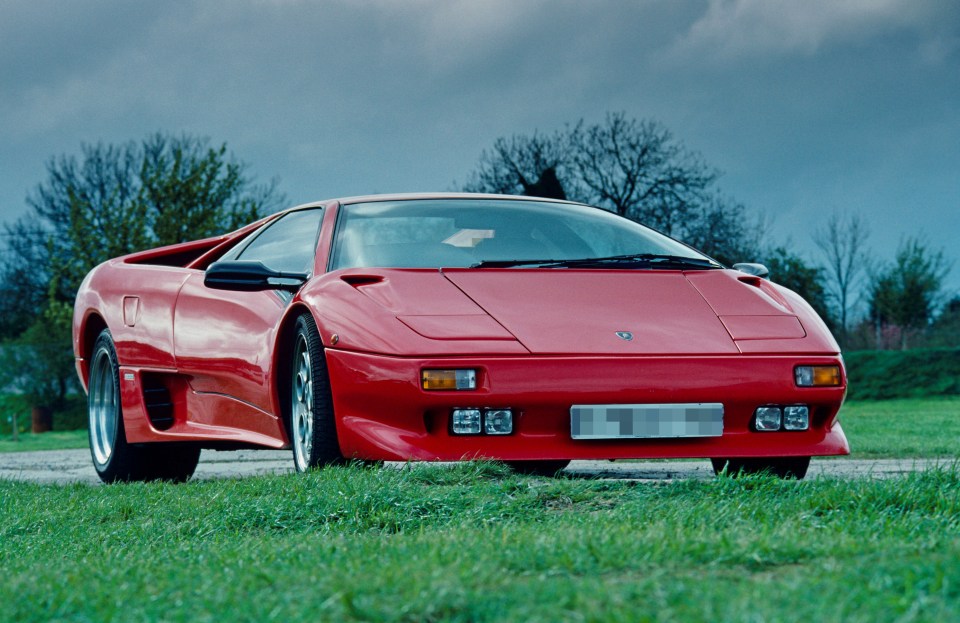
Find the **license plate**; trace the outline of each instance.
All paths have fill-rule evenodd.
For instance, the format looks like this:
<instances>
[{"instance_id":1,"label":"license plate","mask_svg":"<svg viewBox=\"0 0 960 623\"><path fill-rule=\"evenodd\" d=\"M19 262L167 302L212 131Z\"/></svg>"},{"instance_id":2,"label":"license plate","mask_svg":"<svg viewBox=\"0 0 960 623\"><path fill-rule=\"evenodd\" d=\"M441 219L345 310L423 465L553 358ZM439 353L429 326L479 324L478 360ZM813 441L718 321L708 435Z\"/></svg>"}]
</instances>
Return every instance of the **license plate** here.
<instances>
[{"instance_id":1,"label":"license plate","mask_svg":"<svg viewBox=\"0 0 960 623\"><path fill-rule=\"evenodd\" d=\"M719 403L677 403L671 404L633 404L575 405L571 406L571 434L574 439L620 439L655 438L712 437L721 436L723 432L723 405Z\"/></svg>"}]
</instances>

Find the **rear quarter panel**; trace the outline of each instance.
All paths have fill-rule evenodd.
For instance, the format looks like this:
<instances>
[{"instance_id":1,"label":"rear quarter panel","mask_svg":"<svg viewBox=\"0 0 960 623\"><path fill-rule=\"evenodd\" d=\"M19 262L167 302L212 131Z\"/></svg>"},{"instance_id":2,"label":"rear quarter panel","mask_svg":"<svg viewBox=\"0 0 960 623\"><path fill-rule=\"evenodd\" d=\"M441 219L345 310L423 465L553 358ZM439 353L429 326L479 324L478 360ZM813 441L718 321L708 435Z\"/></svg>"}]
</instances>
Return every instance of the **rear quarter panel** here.
<instances>
[{"instance_id":1,"label":"rear quarter panel","mask_svg":"<svg viewBox=\"0 0 960 623\"><path fill-rule=\"evenodd\" d=\"M178 291L188 275L187 269L165 266L127 264L120 260L111 260L95 268L86 278L79 289L74 311L73 344L82 383L86 384L86 362L100 329L105 324L110 331L116 346L118 358L122 365L159 369L175 369L173 341L173 311Z\"/></svg>"}]
</instances>

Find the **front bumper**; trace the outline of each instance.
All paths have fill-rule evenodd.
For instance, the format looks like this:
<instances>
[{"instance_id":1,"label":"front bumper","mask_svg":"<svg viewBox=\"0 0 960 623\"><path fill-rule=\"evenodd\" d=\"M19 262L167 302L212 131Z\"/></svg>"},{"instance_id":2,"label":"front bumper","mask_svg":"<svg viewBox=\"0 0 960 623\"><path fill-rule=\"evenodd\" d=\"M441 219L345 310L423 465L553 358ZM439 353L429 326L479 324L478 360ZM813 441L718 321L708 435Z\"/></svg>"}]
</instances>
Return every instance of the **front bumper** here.
<instances>
[{"instance_id":1,"label":"front bumper","mask_svg":"<svg viewBox=\"0 0 960 623\"><path fill-rule=\"evenodd\" d=\"M841 387L799 388L794 385L793 368L797 365L843 365L837 356L747 356L623 357L510 356L445 358L399 358L330 349L326 351L341 449L346 457L380 460L458 460L466 458L513 460L820 456L849 454L849 446L836 417L845 396L845 375ZM570 431L570 406L582 404L717 403L724 404L723 435L718 437L688 438L573 440ZM448 431L452 408L513 408L514 434L504 436L454 436ZM749 425L755 408L771 404L804 404L810 406L811 424L808 431L754 432ZM421 368L453 368L479 369L477 391L423 391L419 384Z\"/></svg>"}]
</instances>

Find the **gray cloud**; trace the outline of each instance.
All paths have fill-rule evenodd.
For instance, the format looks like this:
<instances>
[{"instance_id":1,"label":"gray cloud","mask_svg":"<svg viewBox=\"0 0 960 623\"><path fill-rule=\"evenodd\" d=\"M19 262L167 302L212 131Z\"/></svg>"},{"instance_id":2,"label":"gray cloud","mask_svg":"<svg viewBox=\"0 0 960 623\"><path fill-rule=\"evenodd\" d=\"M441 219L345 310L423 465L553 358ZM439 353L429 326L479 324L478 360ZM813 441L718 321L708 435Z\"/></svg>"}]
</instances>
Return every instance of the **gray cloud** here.
<instances>
[{"instance_id":1,"label":"gray cloud","mask_svg":"<svg viewBox=\"0 0 960 623\"><path fill-rule=\"evenodd\" d=\"M939 41L938 31L942 24L944 4L933 0L808 0L802 3L789 0L710 0L706 13L696 20L677 44L677 52L693 54L700 58L730 60L752 55L813 54L830 43L859 44L883 34L905 30L915 31L927 42Z\"/></svg>"},{"instance_id":2,"label":"gray cloud","mask_svg":"<svg viewBox=\"0 0 960 623\"><path fill-rule=\"evenodd\" d=\"M874 245L887 256L903 232L926 231L933 243L947 248L960 219L960 10L950 3L916 0L779 2L754 0L601 2L477 0L351 1L246 0L225 4L189 0L149 4L84 0L66 3L13 0L0 7L0 213L5 220L23 213L26 191L44 179L44 162L54 154L77 153L81 142L134 140L156 130L201 134L227 143L261 180L276 176L292 201L361 193L445 189L465 180L480 154L498 136L559 128L582 117L595 121L611 109L660 120L725 174L720 182L727 193L775 217L774 234L812 255L809 234L818 217L835 209L856 209L874 218Z\"/></svg>"}]
</instances>

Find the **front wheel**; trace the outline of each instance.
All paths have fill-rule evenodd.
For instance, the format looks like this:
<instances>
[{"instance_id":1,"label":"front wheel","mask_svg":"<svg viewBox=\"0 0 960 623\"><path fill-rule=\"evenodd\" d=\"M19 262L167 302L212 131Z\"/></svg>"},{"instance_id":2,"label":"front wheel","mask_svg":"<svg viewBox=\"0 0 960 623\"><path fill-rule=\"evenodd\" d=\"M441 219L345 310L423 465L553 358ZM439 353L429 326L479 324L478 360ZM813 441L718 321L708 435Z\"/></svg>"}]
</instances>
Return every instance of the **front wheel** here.
<instances>
[{"instance_id":1,"label":"front wheel","mask_svg":"<svg viewBox=\"0 0 960 623\"><path fill-rule=\"evenodd\" d=\"M783 479L794 478L800 480L804 478L808 470L811 457L782 457L780 458L713 458L711 461L715 474L719 475L726 469L727 474L734 477L744 474L751 474L768 473Z\"/></svg>"},{"instance_id":2,"label":"front wheel","mask_svg":"<svg viewBox=\"0 0 960 623\"><path fill-rule=\"evenodd\" d=\"M289 384L289 403L290 429L295 467L299 473L318 466L343 462L336 433L332 396L322 343L315 322L309 314L303 314L296 320Z\"/></svg>"},{"instance_id":3,"label":"front wheel","mask_svg":"<svg viewBox=\"0 0 960 623\"><path fill-rule=\"evenodd\" d=\"M95 342L88 381L88 396L89 440L93 464L99 478L105 483L158 480L185 481L192 476L198 463L200 452L199 447L181 444L129 444L126 439L120 398L119 365L112 336L108 329L104 329Z\"/></svg>"}]
</instances>

